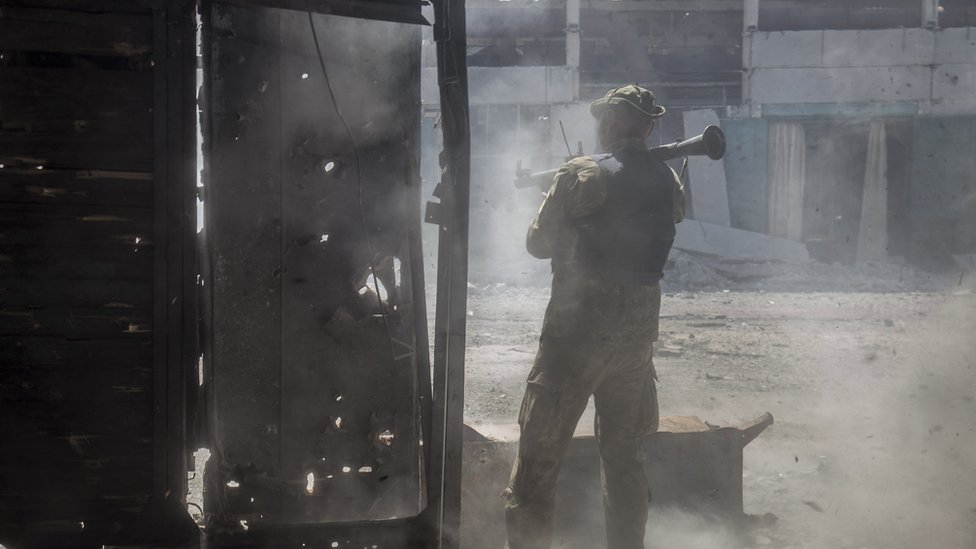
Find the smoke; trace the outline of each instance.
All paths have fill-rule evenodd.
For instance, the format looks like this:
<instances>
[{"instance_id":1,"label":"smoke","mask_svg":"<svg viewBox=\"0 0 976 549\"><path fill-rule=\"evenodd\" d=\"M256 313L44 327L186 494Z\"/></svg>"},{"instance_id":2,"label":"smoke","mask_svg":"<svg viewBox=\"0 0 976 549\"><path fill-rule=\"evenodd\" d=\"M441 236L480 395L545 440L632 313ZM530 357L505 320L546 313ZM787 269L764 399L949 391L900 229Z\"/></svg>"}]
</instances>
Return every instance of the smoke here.
<instances>
[{"instance_id":1,"label":"smoke","mask_svg":"<svg viewBox=\"0 0 976 549\"><path fill-rule=\"evenodd\" d=\"M656 509L651 510L646 530L645 545L651 549L679 548L684 549L741 549L746 542L741 533L732 525L716 517L692 513L675 508Z\"/></svg>"},{"instance_id":2,"label":"smoke","mask_svg":"<svg viewBox=\"0 0 976 549\"><path fill-rule=\"evenodd\" d=\"M647 528L647 547L720 549L745 547L810 548L971 548L976 541L976 460L974 342L969 334L976 333L976 304L972 296L973 274L943 264L938 274L923 270L913 256L917 251L973 253L973 222L962 214L976 199L972 183L975 166L955 143L971 132L971 122L899 113L907 94L929 94L930 86L900 81L900 74L923 74L916 66L885 72L883 86L869 86L874 72L845 66L843 78L813 78L834 73L811 71L829 49L830 63L841 64L864 52L884 58L888 42L873 44L866 33L850 33L810 48L811 62L790 53L805 46L771 32L768 40L782 39L782 46L764 48L768 74L782 76L777 85L754 87L758 103L805 103L809 113L788 120L806 127L806 198L792 215L803 219L811 261L716 256L677 250L666 273L658 363L662 415L694 415L723 426L769 409L778 422L744 450L743 490L746 513L776 513L779 522L746 528L693 512L653 508ZM513 423L548 296L549 265L525 253L524 233L541 200L539 191L512 189L515 162L536 172L557 167L568 153L558 123L563 122L571 152L598 152L586 96L576 103L551 102L554 90L501 72L492 90L508 88L512 93L475 101L472 107L472 166L468 388L466 408L469 418L487 423ZM885 118L889 247L888 259L856 264L870 118ZM769 189L755 182L766 178L768 143L749 133L790 109L778 104L756 119L739 110L742 132L729 141L729 194L755 189L733 197L737 208L751 199L754 204L737 213L763 229ZM550 103L547 126L526 138L520 117L501 108L510 96L535 105ZM584 17L584 64L607 45L588 31ZM919 28L897 36L902 59L923 54L901 45L924 35ZM952 101L923 102L919 110L952 115ZM830 92L789 102L780 98L822 85ZM678 137L662 124L657 135L667 141ZM930 89L957 93L951 80ZM681 108L673 108L663 122L681 119ZM824 103L857 103L857 112ZM674 101L694 100L673 92ZM475 20L470 28L489 29Z\"/></svg>"}]
</instances>

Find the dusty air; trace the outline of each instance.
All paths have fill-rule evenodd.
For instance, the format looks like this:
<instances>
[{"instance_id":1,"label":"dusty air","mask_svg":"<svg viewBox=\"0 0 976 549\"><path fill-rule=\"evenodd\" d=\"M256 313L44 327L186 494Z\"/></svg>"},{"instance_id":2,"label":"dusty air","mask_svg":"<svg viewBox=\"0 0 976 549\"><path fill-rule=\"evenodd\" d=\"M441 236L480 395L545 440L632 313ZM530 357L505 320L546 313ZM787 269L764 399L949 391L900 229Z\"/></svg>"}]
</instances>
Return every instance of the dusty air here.
<instances>
[{"instance_id":1,"label":"dusty air","mask_svg":"<svg viewBox=\"0 0 976 549\"><path fill-rule=\"evenodd\" d=\"M958 0L7 0L0 11L0 549L120 548L419 549L972 549L976 541L976 180L976 3Z\"/></svg>"}]
</instances>

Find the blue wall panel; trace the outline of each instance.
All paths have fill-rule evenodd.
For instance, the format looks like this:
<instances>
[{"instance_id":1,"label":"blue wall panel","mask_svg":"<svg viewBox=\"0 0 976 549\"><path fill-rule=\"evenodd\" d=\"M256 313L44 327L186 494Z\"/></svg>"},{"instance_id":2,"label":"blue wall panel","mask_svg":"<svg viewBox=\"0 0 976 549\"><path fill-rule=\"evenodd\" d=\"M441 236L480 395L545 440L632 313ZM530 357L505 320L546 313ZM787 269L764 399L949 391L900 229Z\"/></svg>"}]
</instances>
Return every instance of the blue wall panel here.
<instances>
[{"instance_id":1,"label":"blue wall panel","mask_svg":"<svg viewBox=\"0 0 976 549\"><path fill-rule=\"evenodd\" d=\"M759 232L765 232L767 213L767 168L768 146L768 125L765 119L752 118L722 120L721 126L727 137L727 151L724 160L726 174L731 221L732 227Z\"/></svg>"}]
</instances>

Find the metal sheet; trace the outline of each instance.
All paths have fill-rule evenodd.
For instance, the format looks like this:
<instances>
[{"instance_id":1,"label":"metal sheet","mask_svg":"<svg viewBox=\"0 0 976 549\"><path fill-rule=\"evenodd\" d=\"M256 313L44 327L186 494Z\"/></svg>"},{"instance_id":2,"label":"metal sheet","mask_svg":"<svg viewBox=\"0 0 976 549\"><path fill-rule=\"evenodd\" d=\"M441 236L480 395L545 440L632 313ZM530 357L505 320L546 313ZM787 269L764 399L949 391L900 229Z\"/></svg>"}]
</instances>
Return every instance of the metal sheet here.
<instances>
[{"instance_id":1,"label":"metal sheet","mask_svg":"<svg viewBox=\"0 0 976 549\"><path fill-rule=\"evenodd\" d=\"M420 33L416 27L284 10L234 7L210 4L211 124L211 172L207 184L213 270L213 379L216 489L221 525L238 528L242 519L254 530L278 526L387 519L417 515L425 503L420 443L418 365L428 350L415 308L424 302L412 267L420 248L411 240L419 215L418 157ZM309 21L313 19L323 58L320 64Z\"/></svg>"},{"instance_id":2,"label":"metal sheet","mask_svg":"<svg viewBox=\"0 0 976 549\"><path fill-rule=\"evenodd\" d=\"M660 430L644 439L645 470L652 495L652 507L664 508L674 506L733 519L742 518L742 469L743 447L774 421L771 415L765 414L739 427L710 428L696 417L662 417ZM499 495L506 486L517 449L517 440L487 440L470 428L465 435L461 529L461 545L467 549L489 549L503 546L505 542L503 502ZM563 462L558 483L555 517L554 544L567 549L598 547L605 544L599 447L593 435L577 435L572 441ZM502 434L506 429L495 429Z\"/></svg>"}]
</instances>

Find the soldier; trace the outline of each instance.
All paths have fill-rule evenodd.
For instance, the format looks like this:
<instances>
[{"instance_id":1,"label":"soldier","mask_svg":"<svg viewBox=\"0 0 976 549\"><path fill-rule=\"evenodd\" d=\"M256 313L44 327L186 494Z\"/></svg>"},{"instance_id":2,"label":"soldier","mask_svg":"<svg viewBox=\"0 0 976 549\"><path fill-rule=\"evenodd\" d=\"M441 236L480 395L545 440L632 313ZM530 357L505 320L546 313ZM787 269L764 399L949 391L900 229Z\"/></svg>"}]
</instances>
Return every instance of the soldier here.
<instances>
[{"instance_id":1,"label":"soldier","mask_svg":"<svg viewBox=\"0 0 976 549\"><path fill-rule=\"evenodd\" d=\"M555 489L561 461L591 394L596 408L595 432L600 448L608 549L642 548L650 496L643 467L642 438L657 429L659 419L651 344L658 339L658 319L661 297L659 282L684 208L683 188L674 170L648 154L645 141L665 108L656 104L653 93L635 84L613 89L591 105L590 112L598 121L598 137L607 154L575 158L562 165L527 235L527 250L538 259L552 259L553 281L536 359L529 375L519 417L521 433L518 453L504 498L509 549L549 548L551 543Z\"/></svg>"}]
</instances>

